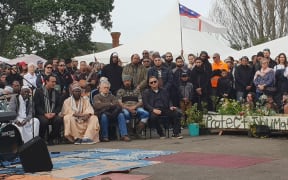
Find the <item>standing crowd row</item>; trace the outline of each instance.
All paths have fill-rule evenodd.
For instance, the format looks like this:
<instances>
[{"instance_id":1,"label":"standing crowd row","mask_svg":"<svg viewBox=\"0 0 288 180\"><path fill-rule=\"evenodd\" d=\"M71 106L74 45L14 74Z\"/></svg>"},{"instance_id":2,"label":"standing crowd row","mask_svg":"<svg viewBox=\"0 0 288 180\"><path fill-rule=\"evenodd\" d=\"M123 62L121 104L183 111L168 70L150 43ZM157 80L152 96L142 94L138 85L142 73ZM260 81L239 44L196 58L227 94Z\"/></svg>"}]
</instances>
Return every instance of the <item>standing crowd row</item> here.
<instances>
[{"instance_id":1,"label":"standing crowd row","mask_svg":"<svg viewBox=\"0 0 288 180\"><path fill-rule=\"evenodd\" d=\"M230 57L222 61L218 52L212 55L213 63L209 62L209 54L203 50L198 57L192 54L188 54L188 60L186 64L183 56L173 57L172 53L168 52L162 56L157 52L151 52L144 50L141 57L137 54L131 55L131 62L125 66L121 66L119 57L117 53L112 53L110 57L110 63L105 65L96 61L88 64L84 61L80 62L78 70L78 61L69 59L54 59L45 63L38 61L37 66L23 62L10 66L2 64L0 68L0 95L5 93L5 97L9 97L9 110L17 112L17 118L12 122L20 130L24 143L32 138L32 133L44 138L48 135L48 143L53 144L55 139L60 137L61 128L64 127L64 136L71 142L78 144L93 144L100 141L109 142L112 133L110 126L116 124L122 141L130 141L127 125L136 119L135 136L140 138L143 130L147 124L155 128L161 139L166 137L161 126L161 118L166 117L173 128L172 138L182 139L180 126L181 121L185 121L185 111L195 103L200 110L206 108L211 111L216 111L215 99L228 98L243 102L249 96L256 101L263 94L270 96L272 100L273 108L281 113L287 113L288 70L286 66L287 62L286 55L282 53L278 55L276 60L271 59L269 49L265 49L252 57L250 62L248 57L244 56L237 61ZM48 125L52 125L52 131L49 131ZM204 108L203 104L208 104Z\"/></svg>"}]
</instances>

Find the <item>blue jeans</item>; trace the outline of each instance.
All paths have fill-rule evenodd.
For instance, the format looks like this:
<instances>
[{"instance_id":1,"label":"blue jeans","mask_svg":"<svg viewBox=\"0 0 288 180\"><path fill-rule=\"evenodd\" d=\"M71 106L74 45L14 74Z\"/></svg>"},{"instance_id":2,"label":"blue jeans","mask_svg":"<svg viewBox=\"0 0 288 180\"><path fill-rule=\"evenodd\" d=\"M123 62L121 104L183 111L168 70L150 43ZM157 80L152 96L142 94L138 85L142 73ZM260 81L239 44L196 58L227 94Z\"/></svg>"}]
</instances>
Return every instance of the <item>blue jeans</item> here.
<instances>
[{"instance_id":1,"label":"blue jeans","mask_svg":"<svg viewBox=\"0 0 288 180\"><path fill-rule=\"evenodd\" d=\"M102 138L108 138L109 133L108 131L109 121L110 121L105 113L104 112L101 116L100 121L100 126ZM121 137L128 135L127 130L125 118L123 113L119 113L118 118L117 116L119 130L120 132Z\"/></svg>"},{"instance_id":2,"label":"blue jeans","mask_svg":"<svg viewBox=\"0 0 288 180\"><path fill-rule=\"evenodd\" d=\"M146 123L147 123L147 121L149 117L149 112L145 110L143 110L145 109L140 107L136 109L137 116L140 120L141 122ZM123 109L123 113L127 122L127 120L130 121L131 119L131 114L127 109Z\"/></svg>"}]
</instances>

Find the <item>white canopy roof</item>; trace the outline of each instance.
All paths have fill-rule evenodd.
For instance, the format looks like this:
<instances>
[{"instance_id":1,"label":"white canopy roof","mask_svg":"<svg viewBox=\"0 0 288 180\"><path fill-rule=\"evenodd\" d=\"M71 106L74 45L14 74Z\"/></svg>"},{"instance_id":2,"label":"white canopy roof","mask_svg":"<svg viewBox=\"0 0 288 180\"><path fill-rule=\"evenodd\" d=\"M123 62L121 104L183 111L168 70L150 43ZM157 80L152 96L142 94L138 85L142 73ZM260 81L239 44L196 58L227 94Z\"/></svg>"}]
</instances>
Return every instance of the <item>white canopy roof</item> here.
<instances>
[{"instance_id":1,"label":"white canopy roof","mask_svg":"<svg viewBox=\"0 0 288 180\"><path fill-rule=\"evenodd\" d=\"M83 60L89 62L94 61L94 57L96 57L98 61L103 63L108 64L110 56L113 52L117 52L120 58L124 62L130 62L130 56L135 53L141 54L143 50L154 51L159 51L161 55L167 52L172 52L174 57L180 55L181 49L181 39L180 20L179 13L178 4L175 4L175 6L162 22L159 22L156 26L149 28L152 29L145 34L141 36L139 34L139 38L130 43L98 53L75 57L75 59L81 61ZM190 53L197 55L203 50L207 51L210 54L217 52L224 56L227 56L232 53L235 53L236 51L228 47L211 35L204 32L200 32L182 28L183 49L185 56ZM137 15L141 16L145 16L145 13L138 13ZM131 16L135 16L136 14L131 14ZM126 23L124 19L122 23Z\"/></svg>"},{"instance_id":2,"label":"white canopy roof","mask_svg":"<svg viewBox=\"0 0 288 180\"><path fill-rule=\"evenodd\" d=\"M287 54L288 52L288 36L284 36L286 37L279 38L265 43L250 47L251 48L244 49L237 52L231 54L231 56L232 56L237 59L241 58L243 56L248 56L249 60L252 56L252 55L256 55L259 51L262 51L267 48L270 49L271 54L271 58L273 58L273 59L281 53L283 53Z\"/></svg>"},{"instance_id":3,"label":"white canopy roof","mask_svg":"<svg viewBox=\"0 0 288 180\"><path fill-rule=\"evenodd\" d=\"M0 62L8 62L10 60L6 58L0 56Z\"/></svg>"},{"instance_id":4,"label":"white canopy roof","mask_svg":"<svg viewBox=\"0 0 288 180\"><path fill-rule=\"evenodd\" d=\"M38 60L41 60L44 64L46 61L46 59L44 59L41 57L34 54L29 54L31 55L25 54L22 56L20 56L16 58L11 60L8 62L6 63L13 65L19 62L23 61L27 63L27 64L32 63L36 65Z\"/></svg>"}]
</instances>

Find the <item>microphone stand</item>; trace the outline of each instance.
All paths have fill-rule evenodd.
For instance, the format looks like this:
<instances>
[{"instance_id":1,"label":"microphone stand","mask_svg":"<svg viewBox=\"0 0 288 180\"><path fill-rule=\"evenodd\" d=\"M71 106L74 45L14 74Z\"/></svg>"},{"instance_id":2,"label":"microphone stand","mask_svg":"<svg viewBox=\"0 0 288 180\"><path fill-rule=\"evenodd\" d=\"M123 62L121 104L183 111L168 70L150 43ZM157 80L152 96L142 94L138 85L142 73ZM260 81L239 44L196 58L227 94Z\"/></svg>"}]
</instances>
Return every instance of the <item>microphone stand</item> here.
<instances>
[{"instance_id":1,"label":"microphone stand","mask_svg":"<svg viewBox=\"0 0 288 180\"><path fill-rule=\"evenodd\" d=\"M32 91L31 97L32 113L32 138L33 138L35 137L34 126L35 110L34 103L34 92L33 92L35 88L35 92L36 91L37 87L32 84L31 82L26 79L27 78L22 77L24 81L25 80L31 87ZM36 74L34 71L34 75L36 76Z\"/></svg>"}]
</instances>

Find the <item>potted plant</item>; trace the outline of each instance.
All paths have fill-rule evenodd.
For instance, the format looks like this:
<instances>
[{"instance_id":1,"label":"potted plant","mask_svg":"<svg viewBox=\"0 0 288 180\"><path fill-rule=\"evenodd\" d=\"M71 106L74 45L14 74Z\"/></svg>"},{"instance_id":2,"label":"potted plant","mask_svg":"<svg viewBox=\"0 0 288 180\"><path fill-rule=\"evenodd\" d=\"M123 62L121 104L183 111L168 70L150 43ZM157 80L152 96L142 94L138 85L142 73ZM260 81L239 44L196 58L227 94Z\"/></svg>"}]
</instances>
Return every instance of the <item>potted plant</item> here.
<instances>
[{"instance_id":1,"label":"potted plant","mask_svg":"<svg viewBox=\"0 0 288 180\"><path fill-rule=\"evenodd\" d=\"M198 107L197 103L194 104L194 105L187 110L186 111L187 119L186 117L186 122L185 122L188 127L190 136L199 136L199 131L200 127L204 127L203 119L204 111L199 110Z\"/></svg>"}]
</instances>

